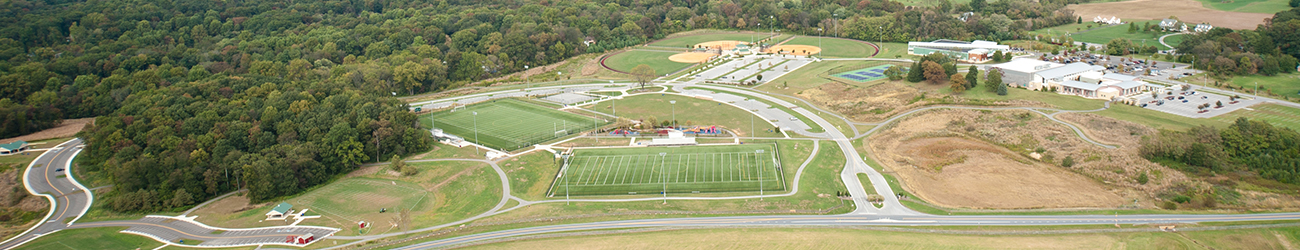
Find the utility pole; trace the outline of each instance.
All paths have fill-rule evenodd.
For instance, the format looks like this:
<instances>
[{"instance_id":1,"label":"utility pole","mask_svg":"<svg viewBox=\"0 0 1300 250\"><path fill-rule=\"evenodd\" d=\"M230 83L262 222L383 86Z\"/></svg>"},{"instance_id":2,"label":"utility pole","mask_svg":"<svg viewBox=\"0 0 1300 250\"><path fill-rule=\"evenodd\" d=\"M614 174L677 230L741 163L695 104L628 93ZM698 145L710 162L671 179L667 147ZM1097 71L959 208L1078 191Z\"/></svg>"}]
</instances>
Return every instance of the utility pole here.
<instances>
[{"instance_id":1,"label":"utility pole","mask_svg":"<svg viewBox=\"0 0 1300 250\"><path fill-rule=\"evenodd\" d=\"M670 103L672 107L672 111L673 127L675 129L677 129L677 122L675 118L675 100L671 100Z\"/></svg>"},{"instance_id":2,"label":"utility pole","mask_svg":"<svg viewBox=\"0 0 1300 250\"><path fill-rule=\"evenodd\" d=\"M661 183L663 183L663 188L661 192L663 196L663 204L666 204L666 179L664 179L664 175L665 171L664 167L664 163L666 160L666 152L662 152L658 154L661 156Z\"/></svg>"},{"instance_id":3,"label":"utility pole","mask_svg":"<svg viewBox=\"0 0 1300 250\"><path fill-rule=\"evenodd\" d=\"M764 200L763 199L763 169L761 166L759 169L759 173L760 177L759 179L760 187L760 201ZM761 159L758 155L764 152L764 150L760 149L758 150L756 150L756 154L755 156L756 160Z\"/></svg>"}]
</instances>

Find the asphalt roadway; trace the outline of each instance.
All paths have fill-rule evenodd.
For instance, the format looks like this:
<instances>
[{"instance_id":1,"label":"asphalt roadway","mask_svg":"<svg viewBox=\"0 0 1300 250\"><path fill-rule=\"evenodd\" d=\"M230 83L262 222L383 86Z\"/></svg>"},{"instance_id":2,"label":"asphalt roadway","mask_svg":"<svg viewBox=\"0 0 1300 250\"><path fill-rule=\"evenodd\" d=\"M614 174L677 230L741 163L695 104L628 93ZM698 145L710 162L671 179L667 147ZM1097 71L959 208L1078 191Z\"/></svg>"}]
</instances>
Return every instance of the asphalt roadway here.
<instances>
[{"instance_id":1,"label":"asphalt roadway","mask_svg":"<svg viewBox=\"0 0 1300 250\"><path fill-rule=\"evenodd\" d=\"M74 157L81 151L80 147L83 142L79 139L74 139L49 149L34 160L24 174L28 179L24 183L29 191L40 196L46 197L51 203L53 208L44 219L28 230L0 244L0 249L10 249L46 234L59 231L68 227L75 219L80 217L89 207L92 196L83 188L69 180L73 178L60 177L70 171L68 167Z\"/></svg>"}]
</instances>

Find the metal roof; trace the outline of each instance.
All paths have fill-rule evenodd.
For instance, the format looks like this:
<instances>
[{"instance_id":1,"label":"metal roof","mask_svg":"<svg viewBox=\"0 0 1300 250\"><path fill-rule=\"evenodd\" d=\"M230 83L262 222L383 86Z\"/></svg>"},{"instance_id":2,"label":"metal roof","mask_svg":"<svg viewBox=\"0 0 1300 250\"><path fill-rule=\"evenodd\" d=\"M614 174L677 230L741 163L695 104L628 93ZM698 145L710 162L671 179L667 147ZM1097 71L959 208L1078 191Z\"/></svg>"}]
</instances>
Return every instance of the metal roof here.
<instances>
[{"instance_id":1,"label":"metal roof","mask_svg":"<svg viewBox=\"0 0 1300 250\"><path fill-rule=\"evenodd\" d=\"M292 205L286 202L282 202L272 209L272 211L277 212L283 214L288 212L292 207Z\"/></svg>"},{"instance_id":2,"label":"metal roof","mask_svg":"<svg viewBox=\"0 0 1300 250\"><path fill-rule=\"evenodd\" d=\"M1059 67L1043 70L1036 73L1040 76L1047 79L1053 79L1060 78L1067 75L1076 74L1084 72L1093 70L1092 66L1086 63L1076 62L1077 63L1072 63Z\"/></svg>"},{"instance_id":3,"label":"metal roof","mask_svg":"<svg viewBox=\"0 0 1300 250\"><path fill-rule=\"evenodd\" d=\"M15 150L20 148L27 144L27 142L20 140L13 142L4 144L0 144L0 149L9 150Z\"/></svg>"}]
</instances>

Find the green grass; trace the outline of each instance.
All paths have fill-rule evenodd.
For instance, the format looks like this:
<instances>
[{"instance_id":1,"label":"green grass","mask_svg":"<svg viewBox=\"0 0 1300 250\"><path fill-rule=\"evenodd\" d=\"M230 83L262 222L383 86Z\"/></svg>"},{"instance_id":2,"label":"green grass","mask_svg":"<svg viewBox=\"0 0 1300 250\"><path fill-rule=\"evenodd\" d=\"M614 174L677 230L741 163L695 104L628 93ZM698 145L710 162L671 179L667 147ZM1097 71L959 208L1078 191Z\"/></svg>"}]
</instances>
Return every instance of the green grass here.
<instances>
[{"instance_id":1,"label":"green grass","mask_svg":"<svg viewBox=\"0 0 1300 250\"><path fill-rule=\"evenodd\" d=\"M64 230L39 238L24 245L16 249L38 249L45 250L68 249L151 249L162 245L162 243L156 241L145 237L134 235L121 233L117 232L126 229L125 227L103 227L101 228L71 229Z\"/></svg>"},{"instance_id":2,"label":"green grass","mask_svg":"<svg viewBox=\"0 0 1300 250\"><path fill-rule=\"evenodd\" d=\"M1039 101L1048 104L1057 109L1072 110L1090 110L1104 107L1104 101L1084 98L1070 95L1063 95L1052 92L1035 91L1018 88L1008 88L1008 95L998 95L994 92L988 91L984 82L980 82L975 88L965 91L958 95L967 98L994 101L1019 100ZM940 92L946 94L951 94L951 88L941 88ZM911 84L930 84L925 82L919 83L908 83ZM981 72L981 75L986 72Z\"/></svg>"},{"instance_id":3,"label":"green grass","mask_svg":"<svg viewBox=\"0 0 1300 250\"><path fill-rule=\"evenodd\" d=\"M771 34L765 33L707 33L705 34L684 36L664 39L650 43L649 45L656 46L686 48L690 46L705 42L725 40L731 40L748 42L755 41L768 37Z\"/></svg>"},{"instance_id":4,"label":"green grass","mask_svg":"<svg viewBox=\"0 0 1300 250\"><path fill-rule=\"evenodd\" d=\"M1224 115L1217 116L1211 119L1225 123L1233 123L1237 118L1244 117L1253 120L1260 120L1265 121L1275 126L1285 127L1300 131L1300 109L1273 104L1254 105L1251 110L1239 109Z\"/></svg>"},{"instance_id":5,"label":"green grass","mask_svg":"<svg viewBox=\"0 0 1300 250\"><path fill-rule=\"evenodd\" d=\"M1153 31L1149 33L1144 33L1139 30L1133 33L1128 33L1128 24L1114 25L1099 28L1089 31L1074 33L1071 36L1075 41L1093 43L1105 44L1114 39L1119 38L1125 38L1131 40L1136 44L1142 45L1145 38L1145 45L1161 47L1158 41L1159 37L1167 33L1157 31ZM1158 24L1160 20L1124 20L1127 22L1135 22L1138 26L1142 26L1147 23Z\"/></svg>"},{"instance_id":6,"label":"green grass","mask_svg":"<svg viewBox=\"0 0 1300 250\"><path fill-rule=\"evenodd\" d=\"M774 126L755 115L742 109L715 101L670 94L651 94L631 95L621 99L607 101L584 107L598 112L613 114L629 119L646 120L653 118L659 121L672 120L675 114L678 125L683 127L694 126L719 126L727 129L738 135L745 136L751 136L751 131L758 137L781 136L773 130ZM669 103L676 100L676 104Z\"/></svg>"},{"instance_id":7,"label":"green grass","mask_svg":"<svg viewBox=\"0 0 1300 250\"><path fill-rule=\"evenodd\" d=\"M1029 32L1030 34L1039 35L1061 36L1066 34L1086 31L1095 28L1099 28L1107 26L1106 24L1099 24L1088 21L1081 24L1072 23L1064 25L1039 29Z\"/></svg>"},{"instance_id":8,"label":"green grass","mask_svg":"<svg viewBox=\"0 0 1300 250\"><path fill-rule=\"evenodd\" d=\"M762 190L769 191L785 191L781 175L777 171L777 153L773 144L745 144L743 145L667 147L594 149L578 149L568 160L568 164L552 189L551 196L570 195L612 195L616 194L683 193L740 192Z\"/></svg>"},{"instance_id":9,"label":"green grass","mask_svg":"<svg viewBox=\"0 0 1300 250\"><path fill-rule=\"evenodd\" d=\"M1271 14L1283 10L1291 9L1287 0L1236 0L1230 1L1208 0L1199 0L1204 7L1220 10L1236 12L1255 13L1266 13Z\"/></svg>"},{"instance_id":10,"label":"green grass","mask_svg":"<svg viewBox=\"0 0 1300 250\"><path fill-rule=\"evenodd\" d=\"M807 89L815 88L827 83L837 82L862 87L867 87L880 82L860 83L846 79L830 80L829 72L839 72L870 67L882 64L882 62L872 61L823 61L809 64L772 81L757 88L759 90L779 93L787 95L795 95L800 92Z\"/></svg>"},{"instance_id":11,"label":"green grass","mask_svg":"<svg viewBox=\"0 0 1300 250\"><path fill-rule=\"evenodd\" d=\"M874 58L905 58L909 56L907 50L907 45L904 43L881 43L882 51Z\"/></svg>"},{"instance_id":12,"label":"green grass","mask_svg":"<svg viewBox=\"0 0 1300 250\"><path fill-rule=\"evenodd\" d=\"M592 129L596 126L607 124L606 120L600 120L594 125L592 118L537 106L513 99L501 99L468 106L463 110L435 112L421 117L421 124L429 124L432 117L435 128L443 129L447 133L460 136L468 141L475 142L493 148L503 149L507 151L526 147L567 135ZM553 123L551 128L566 131L557 135L554 130L548 130L545 123ZM472 112L478 112L477 119Z\"/></svg>"},{"instance_id":13,"label":"green grass","mask_svg":"<svg viewBox=\"0 0 1300 250\"><path fill-rule=\"evenodd\" d=\"M819 133L826 131L806 117L794 111L788 107L782 106L764 99L758 99L751 96L746 95L733 92L710 89L703 89L691 87L687 87L686 89L697 89L715 92L720 93L725 93L737 96L760 101L767 104L772 107L776 108L784 112L792 115L799 119L803 122L810 127L809 132Z\"/></svg>"},{"instance_id":14,"label":"green grass","mask_svg":"<svg viewBox=\"0 0 1300 250\"><path fill-rule=\"evenodd\" d=\"M867 194L872 195L878 194L876 190L873 187L866 173L858 173L858 175L857 176Z\"/></svg>"},{"instance_id":15,"label":"green grass","mask_svg":"<svg viewBox=\"0 0 1300 250\"><path fill-rule=\"evenodd\" d=\"M1202 125L1219 127L1226 126L1227 123L1211 119L1190 118L1144 108L1133 106L1112 104L1110 109L1091 113L1113 118L1137 123L1149 126L1156 129L1165 129L1182 131L1194 127Z\"/></svg>"},{"instance_id":16,"label":"green grass","mask_svg":"<svg viewBox=\"0 0 1300 250\"><path fill-rule=\"evenodd\" d=\"M1254 93L1255 84L1258 83L1260 96L1268 96L1267 92L1271 90L1274 95L1294 99L1300 98L1300 84L1295 84L1300 82L1300 74L1291 73L1293 74L1281 74L1273 76L1252 75L1248 76L1237 76L1232 78L1230 82L1234 85L1241 89L1236 92L1245 93Z\"/></svg>"},{"instance_id":17,"label":"green grass","mask_svg":"<svg viewBox=\"0 0 1300 250\"><path fill-rule=\"evenodd\" d=\"M843 38L838 39L834 38L824 38L820 39L815 36L800 36L785 43L785 45L801 45L818 46L822 48L821 52L818 56L830 58L865 58L870 57L875 52L875 48L871 46L866 42Z\"/></svg>"},{"instance_id":18,"label":"green grass","mask_svg":"<svg viewBox=\"0 0 1300 250\"><path fill-rule=\"evenodd\" d=\"M683 52L654 51L633 49L628 51L611 56L605 60L605 65L617 70L629 72L636 66L642 64L646 64L655 70L656 75L665 75L687 67L694 64L677 62L669 60L669 56Z\"/></svg>"},{"instance_id":19,"label":"green grass","mask_svg":"<svg viewBox=\"0 0 1300 250\"><path fill-rule=\"evenodd\" d=\"M513 158L505 161L500 164L510 178L510 182L512 194L518 197L528 200L540 200L545 199L546 193L553 182L558 172L560 163L551 153L543 151L538 151Z\"/></svg>"},{"instance_id":20,"label":"green grass","mask_svg":"<svg viewBox=\"0 0 1300 250\"><path fill-rule=\"evenodd\" d=\"M395 180L372 178L349 178L340 180L297 197L286 201L294 206L295 210L307 209L314 212L350 221L372 221L370 217L379 213L380 208L396 211L400 209L408 209L415 213L422 213L430 210L434 201L427 191L416 184L403 181L399 182Z\"/></svg>"},{"instance_id":21,"label":"green grass","mask_svg":"<svg viewBox=\"0 0 1300 250\"><path fill-rule=\"evenodd\" d=\"M1186 35L1174 35L1165 38L1165 43L1166 43L1172 46L1178 46L1184 39Z\"/></svg>"}]
</instances>

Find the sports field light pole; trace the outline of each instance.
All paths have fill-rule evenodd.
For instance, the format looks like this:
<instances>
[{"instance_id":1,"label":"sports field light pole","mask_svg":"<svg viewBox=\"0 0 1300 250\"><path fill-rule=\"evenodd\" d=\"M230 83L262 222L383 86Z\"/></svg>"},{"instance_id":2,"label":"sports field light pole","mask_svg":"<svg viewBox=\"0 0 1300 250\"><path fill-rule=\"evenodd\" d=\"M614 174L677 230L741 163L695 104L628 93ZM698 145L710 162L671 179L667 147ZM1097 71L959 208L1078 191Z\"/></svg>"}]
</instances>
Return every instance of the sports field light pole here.
<instances>
[{"instance_id":1,"label":"sports field light pole","mask_svg":"<svg viewBox=\"0 0 1300 250\"><path fill-rule=\"evenodd\" d=\"M666 152L662 152L658 154L661 156L661 183L663 183L663 188L661 192L663 196L663 204L666 204L666 179L664 179L664 163L666 160Z\"/></svg>"},{"instance_id":2,"label":"sports field light pole","mask_svg":"<svg viewBox=\"0 0 1300 250\"><path fill-rule=\"evenodd\" d=\"M760 178L759 177L760 189L760 201L764 200L763 199L763 177L762 172L763 174L763 170L760 166L759 170ZM755 151L756 153L755 157L758 159L760 154L766 151L760 149Z\"/></svg>"},{"instance_id":3,"label":"sports field light pole","mask_svg":"<svg viewBox=\"0 0 1300 250\"><path fill-rule=\"evenodd\" d=\"M751 116L751 132L750 136L753 137L757 137L755 133L754 124L754 116L757 116L758 109L752 109L750 110L756 113L752 115Z\"/></svg>"},{"instance_id":4,"label":"sports field light pole","mask_svg":"<svg viewBox=\"0 0 1300 250\"><path fill-rule=\"evenodd\" d=\"M475 141L476 143L481 145L481 143L479 140L477 132L477 124L476 120L477 116L477 112L472 110L474 125ZM475 150L476 148L476 154L479 154L479 149L476 145Z\"/></svg>"},{"instance_id":5,"label":"sports field light pole","mask_svg":"<svg viewBox=\"0 0 1300 250\"><path fill-rule=\"evenodd\" d=\"M672 104L673 120L673 128L676 129L677 129L677 122L675 118L675 100L670 100L670 104Z\"/></svg>"}]
</instances>

